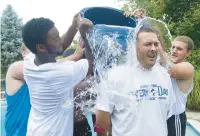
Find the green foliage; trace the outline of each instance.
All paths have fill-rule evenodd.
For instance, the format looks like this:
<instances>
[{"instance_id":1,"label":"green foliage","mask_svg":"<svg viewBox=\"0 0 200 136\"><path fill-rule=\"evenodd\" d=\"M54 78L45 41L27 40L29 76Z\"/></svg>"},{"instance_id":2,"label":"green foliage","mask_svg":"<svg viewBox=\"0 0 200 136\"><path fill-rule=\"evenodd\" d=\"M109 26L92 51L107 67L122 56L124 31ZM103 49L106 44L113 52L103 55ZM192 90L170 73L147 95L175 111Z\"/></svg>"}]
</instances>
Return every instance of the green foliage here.
<instances>
[{"instance_id":1,"label":"green foliage","mask_svg":"<svg viewBox=\"0 0 200 136\"><path fill-rule=\"evenodd\" d=\"M169 23L169 27L171 31L172 34L177 35L186 35L190 37L194 40L195 43L197 48L200 48L200 18L199 20L200 16L200 1L199 4L198 4L190 9L190 10L184 13L184 14L180 20L176 22L171 22Z\"/></svg>"},{"instance_id":2,"label":"green foliage","mask_svg":"<svg viewBox=\"0 0 200 136\"><path fill-rule=\"evenodd\" d=\"M193 64L194 68L196 69L200 69L200 48L193 50L192 54L189 56L188 61ZM200 85L200 82L199 83Z\"/></svg>"},{"instance_id":3,"label":"green foliage","mask_svg":"<svg viewBox=\"0 0 200 136\"><path fill-rule=\"evenodd\" d=\"M136 4L134 0L130 0L126 1L126 2L121 9L121 10L126 11L131 11L135 9L137 5Z\"/></svg>"},{"instance_id":4,"label":"green foliage","mask_svg":"<svg viewBox=\"0 0 200 136\"><path fill-rule=\"evenodd\" d=\"M192 63L196 71L195 72L194 84L194 88L190 95L189 94L188 99L187 108L188 108L192 110L196 110L200 111L200 48L193 50L192 54L191 55L188 59L188 61Z\"/></svg>"},{"instance_id":5,"label":"green foliage","mask_svg":"<svg viewBox=\"0 0 200 136\"><path fill-rule=\"evenodd\" d=\"M141 8L146 9L147 13L148 16L153 17L157 19L163 19L164 15L164 10L166 6L166 0L126 0L126 2L122 8L122 10L127 11L125 10L131 11L137 8Z\"/></svg>"},{"instance_id":6,"label":"green foliage","mask_svg":"<svg viewBox=\"0 0 200 136\"><path fill-rule=\"evenodd\" d=\"M200 81L200 69L198 69L195 73L194 87L192 91L188 97L187 108L192 109L190 110L195 110L200 111L200 83L199 85Z\"/></svg>"},{"instance_id":7,"label":"green foliage","mask_svg":"<svg viewBox=\"0 0 200 136\"><path fill-rule=\"evenodd\" d=\"M126 0L126 4L125 5L122 9L124 10L128 10L138 8L143 8L147 10L147 15L154 18L162 20L167 23L168 26L173 37L175 37L178 35L185 35L191 37L194 41L196 45L197 48L200 48L200 0ZM130 3L136 3L132 6L133 4Z\"/></svg>"},{"instance_id":8,"label":"green foliage","mask_svg":"<svg viewBox=\"0 0 200 136\"><path fill-rule=\"evenodd\" d=\"M78 44L77 41L73 40L72 44L65 50L71 49L75 49L76 50Z\"/></svg>"},{"instance_id":9,"label":"green foliage","mask_svg":"<svg viewBox=\"0 0 200 136\"><path fill-rule=\"evenodd\" d=\"M181 21L183 17L186 14L184 13L191 12L189 11L195 7L196 8L197 8L196 6L198 5L200 1L198 0L166 0L166 8L165 6L164 12L166 15L166 21L169 20L167 21L173 22L177 22Z\"/></svg>"},{"instance_id":10,"label":"green foliage","mask_svg":"<svg viewBox=\"0 0 200 136\"><path fill-rule=\"evenodd\" d=\"M21 32L23 24L22 25L22 20L18 18L18 16L14 10L13 9L11 5L8 5L4 11L3 12L1 20L1 65L2 71L1 75L1 79L5 78L5 76L8 66L12 63L18 60L22 59L21 53L20 52L20 48L22 43Z\"/></svg>"}]
</instances>

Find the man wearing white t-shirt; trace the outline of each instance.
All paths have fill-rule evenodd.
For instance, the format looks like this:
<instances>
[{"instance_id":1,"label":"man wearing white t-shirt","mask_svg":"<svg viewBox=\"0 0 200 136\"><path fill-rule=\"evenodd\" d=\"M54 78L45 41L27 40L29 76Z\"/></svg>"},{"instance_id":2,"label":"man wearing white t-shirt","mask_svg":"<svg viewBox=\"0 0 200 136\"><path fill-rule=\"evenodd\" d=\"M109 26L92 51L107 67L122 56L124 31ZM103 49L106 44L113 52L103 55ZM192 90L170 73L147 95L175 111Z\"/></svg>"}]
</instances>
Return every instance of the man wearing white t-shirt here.
<instances>
[{"instance_id":1,"label":"man wearing white t-shirt","mask_svg":"<svg viewBox=\"0 0 200 136\"><path fill-rule=\"evenodd\" d=\"M158 47L160 43L157 36L155 31L151 28L142 26L137 34L137 45L136 49L138 64L133 66L132 69L122 66L116 69L112 70L108 75L108 82L109 86L108 90L102 90L102 91L96 105L96 124L102 127L114 136L167 136L167 120L170 116L170 110L172 106L175 101L171 82L170 77L166 70L159 65L155 65L157 57L158 51ZM125 79L131 79L131 81L124 82Z\"/></svg>"},{"instance_id":2,"label":"man wearing white t-shirt","mask_svg":"<svg viewBox=\"0 0 200 136\"><path fill-rule=\"evenodd\" d=\"M85 59L79 60L84 53L84 49L80 49L71 56L66 59L62 59L57 62L55 57L62 53L63 50L69 46L78 28L82 31L84 31L84 25L92 27L92 23L87 20L78 21L79 14L77 14L74 19L72 24L67 33L61 38L58 31L54 25L54 22L49 19L45 18L35 18L27 22L24 27L22 33L23 40L31 52L25 59L24 64L24 77L29 89L30 93L31 109L28 122L27 135L30 136L73 136L74 108L74 92L73 88L86 77L87 74L90 74L91 70L89 66L89 61ZM75 60L73 61L67 61L69 60Z\"/></svg>"}]
</instances>

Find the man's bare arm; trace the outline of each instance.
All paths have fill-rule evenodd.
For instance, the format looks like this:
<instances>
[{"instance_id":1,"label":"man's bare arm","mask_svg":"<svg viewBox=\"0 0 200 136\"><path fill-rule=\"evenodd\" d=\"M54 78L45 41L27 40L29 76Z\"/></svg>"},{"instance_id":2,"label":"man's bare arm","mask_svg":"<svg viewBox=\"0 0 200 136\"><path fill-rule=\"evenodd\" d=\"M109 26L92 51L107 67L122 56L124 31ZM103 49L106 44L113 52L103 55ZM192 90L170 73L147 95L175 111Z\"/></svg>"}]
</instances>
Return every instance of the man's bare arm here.
<instances>
[{"instance_id":1,"label":"man's bare arm","mask_svg":"<svg viewBox=\"0 0 200 136\"><path fill-rule=\"evenodd\" d=\"M192 78L194 74L194 68L190 63L186 62L182 62L177 64L172 64L174 65L170 67L169 66L168 71L171 77L176 79L179 80L188 80ZM165 54L164 54L162 55L161 56L161 65L163 66L167 65L167 58Z\"/></svg>"},{"instance_id":2,"label":"man's bare arm","mask_svg":"<svg viewBox=\"0 0 200 136\"><path fill-rule=\"evenodd\" d=\"M68 30L61 38L64 40L63 49L64 50L70 46L73 40L73 39L77 32L77 27L73 25L71 25Z\"/></svg>"},{"instance_id":3,"label":"man's bare arm","mask_svg":"<svg viewBox=\"0 0 200 136\"><path fill-rule=\"evenodd\" d=\"M78 26L81 12L80 14L80 12L76 14L75 13L72 24L68 29L67 31L61 38L64 40L63 49L64 50L70 46L74 38L74 37L76 34L78 30Z\"/></svg>"},{"instance_id":4,"label":"man's bare arm","mask_svg":"<svg viewBox=\"0 0 200 136\"><path fill-rule=\"evenodd\" d=\"M93 74L93 58L94 60L92 53L91 49L90 49L88 41L86 37L87 32L93 27L93 23L89 20L85 18L83 18L80 20L79 27L79 31L81 35L82 40L84 44L85 50L85 56L89 63L89 68L87 76L88 75Z\"/></svg>"},{"instance_id":5,"label":"man's bare arm","mask_svg":"<svg viewBox=\"0 0 200 136\"><path fill-rule=\"evenodd\" d=\"M75 51L75 53L67 57L63 58L61 58L57 59L57 62L72 61L77 61L81 59L84 54L85 49L83 48L81 49L79 49Z\"/></svg>"},{"instance_id":6,"label":"man's bare arm","mask_svg":"<svg viewBox=\"0 0 200 136\"><path fill-rule=\"evenodd\" d=\"M188 80L192 78L194 74L194 68L190 63L186 62L180 62L182 63L175 64L170 68L169 69L169 73L171 77L176 79L179 80Z\"/></svg>"},{"instance_id":7,"label":"man's bare arm","mask_svg":"<svg viewBox=\"0 0 200 136\"><path fill-rule=\"evenodd\" d=\"M91 88L94 82L94 77L90 76L87 76L86 78L77 85L74 87L74 96L77 98L76 101L81 102L82 100L82 99L84 100L89 96L85 95L84 98L81 98L80 100L80 97L79 97L81 93L85 92L86 90L87 92L87 89ZM90 95L89 92L88 95Z\"/></svg>"},{"instance_id":8,"label":"man's bare arm","mask_svg":"<svg viewBox=\"0 0 200 136\"><path fill-rule=\"evenodd\" d=\"M8 70L6 77L6 90L8 95L14 95L25 81L24 82L23 67L23 63L25 62L21 61L17 61L19 62L16 62L12 64L11 65Z\"/></svg>"},{"instance_id":9,"label":"man's bare arm","mask_svg":"<svg viewBox=\"0 0 200 136\"><path fill-rule=\"evenodd\" d=\"M110 113L108 112L103 111L101 110L97 110L96 113L96 125L98 125L102 127L110 134L111 134L112 129L112 125L110 117Z\"/></svg>"}]
</instances>

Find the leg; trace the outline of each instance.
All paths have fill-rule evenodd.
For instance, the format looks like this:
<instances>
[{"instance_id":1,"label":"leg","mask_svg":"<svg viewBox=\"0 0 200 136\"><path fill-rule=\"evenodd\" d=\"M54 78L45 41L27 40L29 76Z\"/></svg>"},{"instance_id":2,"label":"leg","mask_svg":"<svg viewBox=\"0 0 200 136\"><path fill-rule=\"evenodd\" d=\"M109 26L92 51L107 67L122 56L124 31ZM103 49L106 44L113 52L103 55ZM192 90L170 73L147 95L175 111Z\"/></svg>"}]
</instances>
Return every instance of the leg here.
<instances>
[{"instance_id":1,"label":"leg","mask_svg":"<svg viewBox=\"0 0 200 136\"><path fill-rule=\"evenodd\" d=\"M168 136L176 136L176 127L175 123L176 125L175 120L175 115L171 116L167 121L168 132Z\"/></svg>"},{"instance_id":2,"label":"leg","mask_svg":"<svg viewBox=\"0 0 200 136\"><path fill-rule=\"evenodd\" d=\"M186 124L187 120L186 117L185 112L183 113L178 115L174 115L167 120L168 132L168 136L185 136L186 128Z\"/></svg>"},{"instance_id":3,"label":"leg","mask_svg":"<svg viewBox=\"0 0 200 136\"><path fill-rule=\"evenodd\" d=\"M87 119L85 119L79 122L75 122L74 127L74 134L72 135L77 136L91 136L91 132L90 127L88 123Z\"/></svg>"},{"instance_id":4,"label":"leg","mask_svg":"<svg viewBox=\"0 0 200 136\"><path fill-rule=\"evenodd\" d=\"M185 136L186 130L186 126L187 118L185 112L181 114L180 115L181 129L181 136Z\"/></svg>"}]
</instances>

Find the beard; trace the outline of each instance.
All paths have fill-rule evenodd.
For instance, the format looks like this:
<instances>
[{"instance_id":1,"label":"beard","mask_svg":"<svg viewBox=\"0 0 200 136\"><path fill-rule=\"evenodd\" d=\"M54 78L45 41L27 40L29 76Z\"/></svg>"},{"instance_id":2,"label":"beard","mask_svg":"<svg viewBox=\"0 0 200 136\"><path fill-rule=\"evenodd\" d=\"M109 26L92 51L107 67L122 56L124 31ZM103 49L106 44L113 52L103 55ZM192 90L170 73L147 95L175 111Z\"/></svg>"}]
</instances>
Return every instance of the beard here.
<instances>
[{"instance_id":1,"label":"beard","mask_svg":"<svg viewBox=\"0 0 200 136\"><path fill-rule=\"evenodd\" d=\"M49 54L50 54L54 57L58 57L58 56L62 55L63 51L63 49L61 48L57 48L50 46L52 47L47 46L48 48L47 47Z\"/></svg>"}]
</instances>

